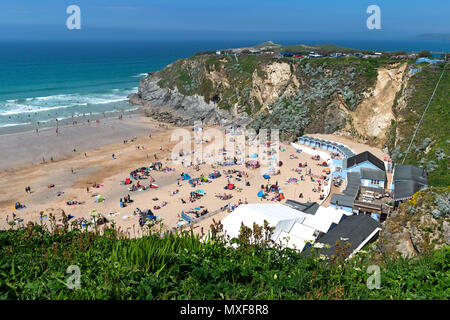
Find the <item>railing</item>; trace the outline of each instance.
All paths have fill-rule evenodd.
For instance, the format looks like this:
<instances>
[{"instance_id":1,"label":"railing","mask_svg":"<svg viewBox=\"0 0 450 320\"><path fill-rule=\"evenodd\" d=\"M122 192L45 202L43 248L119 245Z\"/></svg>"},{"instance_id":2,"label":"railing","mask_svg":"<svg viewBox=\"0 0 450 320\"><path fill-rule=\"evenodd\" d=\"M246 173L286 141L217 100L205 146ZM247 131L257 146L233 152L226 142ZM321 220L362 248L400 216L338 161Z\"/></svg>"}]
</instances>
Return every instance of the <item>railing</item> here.
<instances>
[{"instance_id":1,"label":"railing","mask_svg":"<svg viewBox=\"0 0 450 320\"><path fill-rule=\"evenodd\" d=\"M213 216L224 211L228 209L228 206L225 206L214 211L206 214L197 218L190 218L191 222L188 223L180 226L181 227L177 227L181 230L188 227L192 226L198 223L203 220Z\"/></svg>"}]
</instances>

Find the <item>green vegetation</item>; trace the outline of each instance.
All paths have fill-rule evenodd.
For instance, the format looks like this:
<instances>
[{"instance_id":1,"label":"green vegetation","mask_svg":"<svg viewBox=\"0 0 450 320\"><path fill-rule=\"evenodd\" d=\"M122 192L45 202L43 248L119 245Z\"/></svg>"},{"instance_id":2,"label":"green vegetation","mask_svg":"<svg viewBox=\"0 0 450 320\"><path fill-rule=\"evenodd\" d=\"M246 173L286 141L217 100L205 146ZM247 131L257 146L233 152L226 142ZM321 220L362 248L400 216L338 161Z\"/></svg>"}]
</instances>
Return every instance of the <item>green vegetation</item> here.
<instances>
[{"instance_id":1,"label":"green vegetation","mask_svg":"<svg viewBox=\"0 0 450 320\"><path fill-rule=\"evenodd\" d=\"M412 136L425 109L444 67L447 68L434 97L424 118L418 131L412 146L406 158L405 163L414 165L423 166L427 169L429 182L433 186L450 186L450 176L448 168L450 167L449 157L450 153L450 139L449 135L450 129L450 81L449 66L442 64L437 69L430 66L426 66L419 72L413 75L409 82L408 86L407 107L399 110L398 115L400 120L396 122L397 132L397 141L396 148L391 152L393 160L402 161Z\"/></svg>"},{"instance_id":2,"label":"green vegetation","mask_svg":"<svg viewBox=\"0 0 450 320\"><path fill-rule=\"evenodd\" d=\"M450 298L449 273L450 248L446 247L415 259L405 259L398 257L385 257L373 262L367 253L361 253L346 262L344 261L346 245L340 245L332 260L325 262L315 255L306 258L293 250L267 246L267 235L271 232L268 227L241 228L241 236L233 241L238 247L226 246L220 234L220 225L215 225L212 239L204 243L191 233L167 234L152 233L140 239L125 239L119 231L114 229L105 229L103 234L76 230L60 229L53 233L46 232L41 226L31 225L19 230L0 231L0 298L7 299L446 299ZM381 288L370 290L366 285L369 275L366 271L370 264L378 264L381 269ZM65 272L70 265L79 266L81 273L81 288L70 290L65 284L70 275ZM254 236L255 242L249 242L250 235Z\"/></svg>"},{"instance_id":3,"label":"green vegetation","mask_svg":"<svg viewBox=\"0 0 450 320\"><path fill-rule=\"evenodd\" d=\"M292 98L282 98L277 102L271 106L271 113L268 112L259 114L249 126L258 132L263 128L280 129L280 139L287 140L303 135L304 129L310 122L310 108L303 102L299 96Z\"/></svg>"},{"instance_id":4,"label":"green vegetation","mask_svg":"<svg viewBox=\"0 0 450 320\"><path fill-rule=\"evenodd\" d=\"M342 94L348 108L353 111L361 99L361 94L376 83L377 68L399 62L388 58L364 59L354 57L307 59L284 58L278 59L268 54L262 54L256 55L243 53L238 55L230 54L218 55L214 53L206 53L179 60L157 73L160 78L158 86L172 89L177 88L183 95L202 95L208 104L211 97L218 95L218 108L229 110L236 105L251 116L261 109L261 103L252 94L254 74L264 81L268 76L263 68L269 64L280 62L288 63L298 79L306 77L312 87L317 84L311 82L316 75L322 75L322 82L327 81L330 77L334 86L337 78L341 83L330 94L336 91ZM218 73L218 77L223 79L223 81L212 80L210 74L214 72ZM327 74L326 70L331 71L331 75ZM318 84L322 87L327 85Z\"/></svg>"}]
</instances>

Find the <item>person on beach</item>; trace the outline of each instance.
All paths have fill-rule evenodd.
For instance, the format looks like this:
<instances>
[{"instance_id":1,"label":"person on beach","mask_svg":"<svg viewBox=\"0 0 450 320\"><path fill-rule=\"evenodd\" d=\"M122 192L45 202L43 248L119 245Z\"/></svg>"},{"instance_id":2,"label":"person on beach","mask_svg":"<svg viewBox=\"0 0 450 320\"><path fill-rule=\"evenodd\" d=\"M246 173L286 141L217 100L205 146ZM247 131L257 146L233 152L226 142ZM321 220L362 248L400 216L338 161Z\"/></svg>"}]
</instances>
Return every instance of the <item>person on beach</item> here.
<instances>
[{"instance_id":1,"label":"person on beach","mask_svg":"<svg viewBox=\"0 0 450 320\"><path fill-rule=\"evenodd\" d=\"M89 193L89 187L86 188L87 193Z\"/></svg>"}]
</instances>

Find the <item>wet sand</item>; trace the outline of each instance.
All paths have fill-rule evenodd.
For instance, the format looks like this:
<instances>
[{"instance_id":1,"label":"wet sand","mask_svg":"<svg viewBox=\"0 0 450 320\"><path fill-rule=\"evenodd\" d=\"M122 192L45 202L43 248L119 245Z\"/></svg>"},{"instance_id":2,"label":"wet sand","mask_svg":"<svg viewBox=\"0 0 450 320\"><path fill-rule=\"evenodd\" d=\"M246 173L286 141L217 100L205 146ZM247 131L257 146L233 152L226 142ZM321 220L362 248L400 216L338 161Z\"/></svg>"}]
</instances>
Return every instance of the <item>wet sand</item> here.
<instances>
[{"instance_id":1,"label":"wet sand","mask_svg":"<svg viewBox=\"0 0 450 320\"><path fill-rule=\"evenodd\" d=\"M50 161L51 156L55 160L60 160L74 154L74 149L78 152L83 152L105 146L138 136L148 135L151 131L155 133L161 128L150 124L150 119L136 114L124 117L121 121L116 118L109 118L101 119L99 123L96 122L73 125L59 126L57 135L55 127L49 127L41 130L37 133L33 131L19 132L0 135L0 150L2 150L0 160L0 170L8 169L32 163L33 164L42 162L42 157L46 161Z\"/></svg>"}]
</instances>

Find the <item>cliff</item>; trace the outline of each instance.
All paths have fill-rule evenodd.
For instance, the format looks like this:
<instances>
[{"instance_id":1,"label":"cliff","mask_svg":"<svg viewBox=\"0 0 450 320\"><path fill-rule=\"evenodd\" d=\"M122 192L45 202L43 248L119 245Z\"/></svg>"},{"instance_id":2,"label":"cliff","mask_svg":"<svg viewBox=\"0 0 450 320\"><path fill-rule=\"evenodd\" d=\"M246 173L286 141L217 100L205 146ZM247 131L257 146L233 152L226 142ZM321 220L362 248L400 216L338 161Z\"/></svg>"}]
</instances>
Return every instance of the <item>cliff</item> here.
<instances>
[{"instance_id":1,"label":"cliff","mask_svg":"<svg viewBox=\"0 0 450 320\"><path fill-rule=\"evenodd\" d=\"M304 133L330 133L338 131L347 134L358 135L363 139L382 139L393 118L392 106L397 93L401 88L406 68L406 63L349 57L342 58L300 59L276 58L270 52L256 55L241 53L236 55L230 54L202 54L179 60L161 70L150 75L141 81L138 92L130 97L131 103L145 106L150 115L180 124L186 124L198 119L215 123L222 119L242 121L257 129L263 126L277 127L284 132L284 138L290 138ZM378 126L372 126L376 117Z\"/></svg>"},{"instance_id":2,"label":"cliff","mask_svg":"<svg viewBox=\"0 0 450 320\"><path fill-rule=\"evenodd\" d=\"M130 103L142 105L149 116L180 125L191 124L196 120L202 120L207 123L237 122L257 130L261 128L279 128L283 140L291 140L303 134L314 133L332 133L349 136L357 141L382 148L390 153L394 161L402 160L413 133L445 65L424 66L421 72L411 75L408 68L416 61L404 59L394 59L386 55L376 58L363 58L354 56L311 58L280 57L279 51L313 50L318 47L304 45L284 47L268 42L257 47L236 49L219 53L201 53L186 59L181 59L141 80L137 93L130 96ZM432 185L448 186L450 178L448 174L449 160L449 145L448 96L450 80L447 72L443 79L415 141L406 159L406 163L424 166L429 171ZM343 48L327 45L325 49L345 52ZM254 54L249 50L261 50Z\"/></svg>"},{"instance_id":3,"label":"cliff","mask_svg":"<svg viewBox=\"0 0 450 320\"><path fill-rule=\"evenodd\" d=\"M444 188L433 188L416 193L412 199L400 205L399 209L387 220L383 227L376 245L378 252L390 255L395 255L400 254L405 257L410 256L424 255L430 252L450 245L450 187Z\"/></svg>"}]
</instances>

